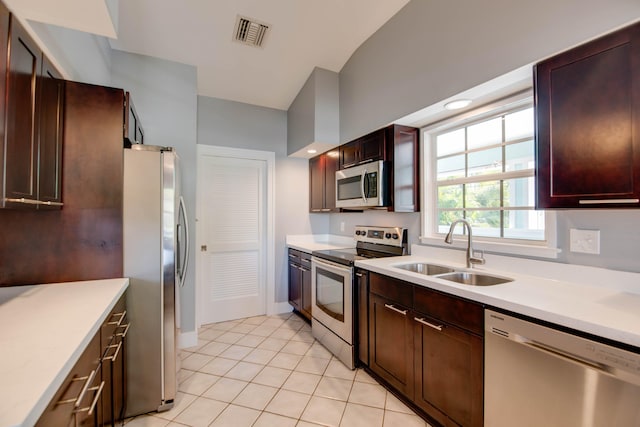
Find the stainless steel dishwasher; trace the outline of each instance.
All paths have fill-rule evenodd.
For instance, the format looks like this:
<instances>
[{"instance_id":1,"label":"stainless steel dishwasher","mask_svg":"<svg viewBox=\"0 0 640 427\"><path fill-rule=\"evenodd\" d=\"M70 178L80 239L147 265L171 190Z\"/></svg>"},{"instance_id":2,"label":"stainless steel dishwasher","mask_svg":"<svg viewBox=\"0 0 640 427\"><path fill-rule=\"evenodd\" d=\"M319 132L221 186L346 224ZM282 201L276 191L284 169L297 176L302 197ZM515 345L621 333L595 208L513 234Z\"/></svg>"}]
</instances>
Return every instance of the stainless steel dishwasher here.
<instances>
[{"instance_id":1,"label":"stainless steel dishwasher","mask_svg":"<svg viewBox=\"0 0 640 427\"><path fill-rule=\"evenodd\" d=\"M553 427L623 427L640 426L640 354L635 353L490 310L485 310L485 402L484 425L488 427L538 426Z\"/></svg>"}]
</instances>

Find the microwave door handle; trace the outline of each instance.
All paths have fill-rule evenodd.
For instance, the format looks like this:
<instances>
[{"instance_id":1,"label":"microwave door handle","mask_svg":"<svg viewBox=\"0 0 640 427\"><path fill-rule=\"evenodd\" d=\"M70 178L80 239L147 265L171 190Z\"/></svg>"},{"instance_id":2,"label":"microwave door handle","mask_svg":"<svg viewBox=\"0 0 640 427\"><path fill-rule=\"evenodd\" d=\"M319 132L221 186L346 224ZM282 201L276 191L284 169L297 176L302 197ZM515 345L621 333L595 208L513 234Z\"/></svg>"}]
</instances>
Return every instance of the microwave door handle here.
<instances>
[{"instance_id":1,"label":"microwave door handle","mask_svg":"<svg viewBox=\"0 0 640 427\"><path fill-rule=\"evenodd\" d=\"M367 201L365 186L365 182L367 174L367 172L366 168L365 168L362 173L361 178L361 194L364 204L365 202L366 205Z\"/></svg>"}]
</instances>

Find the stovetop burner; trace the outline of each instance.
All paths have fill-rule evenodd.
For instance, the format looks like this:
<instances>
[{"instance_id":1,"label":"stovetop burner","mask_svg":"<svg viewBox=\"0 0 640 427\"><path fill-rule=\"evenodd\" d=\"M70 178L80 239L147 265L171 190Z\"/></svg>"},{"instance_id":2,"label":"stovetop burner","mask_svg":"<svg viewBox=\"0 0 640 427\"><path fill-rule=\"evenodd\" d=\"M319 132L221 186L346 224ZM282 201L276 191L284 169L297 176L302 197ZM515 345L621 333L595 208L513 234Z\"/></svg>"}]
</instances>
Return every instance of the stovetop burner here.
<instances>
[{"instance_id":1,"label":"stovetop burner","mask_svg":"<svg viewBox=\"0 0 640 427\"><path fill-rule=\"evenodd\" d=\"M394 227L356 226L354 237L357 243L355 248L329 250L313 251L312 256L323 259L343 265L352 266L356 260L394 256L407 255L407 230L400 227Z\"/></svg>"}]
</instances>

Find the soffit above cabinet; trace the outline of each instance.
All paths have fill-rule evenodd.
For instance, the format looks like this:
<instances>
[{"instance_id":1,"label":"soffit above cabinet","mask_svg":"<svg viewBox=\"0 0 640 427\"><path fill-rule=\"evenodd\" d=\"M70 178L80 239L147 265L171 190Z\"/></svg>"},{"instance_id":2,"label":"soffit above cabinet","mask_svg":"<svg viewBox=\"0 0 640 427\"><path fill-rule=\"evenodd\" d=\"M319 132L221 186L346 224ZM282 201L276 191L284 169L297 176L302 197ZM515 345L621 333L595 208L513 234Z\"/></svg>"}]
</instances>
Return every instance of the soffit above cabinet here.
<instances>
[{"instance_id":1,"label":"soffit above cabinet","mask_svg":"<svg viewBox=\"0 0 640 427\"><path fill-rule=\"evenodd\" d=\"M316 67L298 94L287 112L287 154L292 157L310 158L326 151L339 145L339 77L338 73ZM313 153L308 150L315 150Z\"/></svg>"},{"instance_id":2,"label":"soffit above cabinet","mask_svg":"<svg viewBox=\"0 0 640 427\"><path fill-rule=\"evenodd\" d=\"M111 38L117 38L118 20L118 0L58 0L54 1L46 0L3 0L9 9L16 15L22 19L45 23Z\"/></svg>"}]
</instances>

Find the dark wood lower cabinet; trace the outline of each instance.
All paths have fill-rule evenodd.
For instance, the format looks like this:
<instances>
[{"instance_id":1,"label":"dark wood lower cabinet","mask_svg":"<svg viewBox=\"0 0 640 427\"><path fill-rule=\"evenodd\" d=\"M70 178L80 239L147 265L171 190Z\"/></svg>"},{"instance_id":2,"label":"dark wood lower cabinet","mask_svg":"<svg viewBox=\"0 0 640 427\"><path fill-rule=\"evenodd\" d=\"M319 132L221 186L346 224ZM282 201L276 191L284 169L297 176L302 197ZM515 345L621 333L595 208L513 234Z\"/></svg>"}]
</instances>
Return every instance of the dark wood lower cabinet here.
<instances>
[{"instance_id":1,"label":"dark wood lower cabinet","mask_svg":"<svg viewBox=\"0 0 640 427\"><path fill-rule=\"evenodd\" d=\"M47 407L36 424L36 427L67 426L75 426L79 425L88 426L100 425L102 412L99 392L101 374L100 367L100 334L96 334L80 357ZM97 397L96 404L92 403Z\"/></svg>"},{"instance_id":2,"label":"dark wood lower cabinet","mask_svg":"<svg viewBox=\"0 0 640 427\"><path fill-rule=\"evenodd\" d=\"M370 294L370 363L369 367L391 385L407 397L413 396L414 384L413 330L413 326L409 314L408 309L390 300L375 294Z\"/></svg>"},{"instance_id":3,"label":"dark wood lower cabinet","mask_svg":"<svg viewBox=\"0 0 640 427\"><path fill-rule=\"evenodd\" d=\"M443 425L483 426L483 402L482 398L483 388L483 342L482 338L434 319L416 316L416 317L442 329L440 330L416 321L414 341L415 345L415 391L414 402Z\"/></svg>"},{"instance_id":4,"label":"dark wood lower cabinet","mask_svg":"<svg viewBox=\"0 0 640 427\"><path fill-rule=\"evenodd\" d=\"M125 296L122 296L82 354L37 422L35 427L74 427L81 426L92 427L123 425L126 397L126 368L125 357L128 322L125 309Z\"/></svg>"},{"instance_id":5,"label":"dark wood lower cabinet","mask_svg":"<svg viewBox=\"0 0 640 427\"><path fill-rule=\"evenodd\" d=\"M483 425L483 307L479 304L423 287L375 273L369 271L369 326L368 330L369 350L369 368L372 372L405 398L407 402L424 412L433 425L478 427Z\"/></svg>"},{"instance_id":6,"label":"dark wood lower cabinet","mask_svg":"<svg viewBox=\"0 0 640 427\"><path fill-rule=\"evenodd\" d=\"M298 312L305 318L310 321L311 319L312 302L311 289L311 255L307 253L293 249L288 249L289 264L288 275L288 288L289 302L297 312Z\"/></svg>"},{"instance_id":7,"label":"dark wood lower cabinet","mask_svg":"<svg viewBox=\"0 0 640 427\"><path fill-rule=\"evenodd\" d=\"M125 307L125 300L123 296L115 306L107 320L102 327L102 361L103 377L105 381L105 387L103 400L104 418L104 426L111 426L119 425L124 418L124 414L126 398L126 366L125 362L126 343L125 339L129 328L129 324Z\"/></svg>"}]
</instances>

